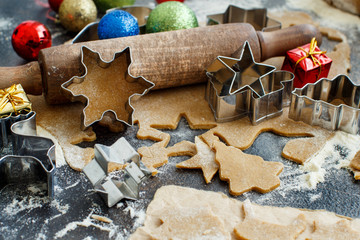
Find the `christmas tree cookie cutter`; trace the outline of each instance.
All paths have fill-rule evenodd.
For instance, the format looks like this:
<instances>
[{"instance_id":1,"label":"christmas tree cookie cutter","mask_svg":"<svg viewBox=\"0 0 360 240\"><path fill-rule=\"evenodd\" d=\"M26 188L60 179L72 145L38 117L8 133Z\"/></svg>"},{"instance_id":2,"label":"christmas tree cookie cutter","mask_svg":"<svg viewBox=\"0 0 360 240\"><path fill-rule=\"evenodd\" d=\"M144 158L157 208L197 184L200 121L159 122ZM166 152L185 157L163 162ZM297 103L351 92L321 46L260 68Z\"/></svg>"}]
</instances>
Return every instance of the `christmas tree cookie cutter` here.
<instances>
[{"instance_id":1,"label":"christmas tree cookie cutter","mask_svg":"<svg viewBox=\"0 0 360 240\"><path fill-rule=\"evenodd\" d=\"M243 46L239 59L219 56L206 70L208 81L206 92L206 98L217 122L224 122L236 120L248 115L252 124L257 124L266 119L282 114L283 107L288 106L294 77L292 73L285 71L276 71L275 67L270 65L255 63L249 43L246 41Z\"/></svg>"},{"instance_id":2,"label":"christmas tree cookie cutter","mask_svg":"<svg viewBox=\"0 0 360 240\"><path fill-rule=\"evenodd\" d=\"M302 121L311 125L316 125L331 130L341 130L351 134L355 134L360 135L360 85L356 84L346 75L339 75L331 79L323 78L314 83L308 83L302 88L297 88L292 91L291 98L291 103L288 117L296 121Z\"/></svg>"},{"instance_id":3,"label":"christmas tree cookie cutter","mask_svg":"<svg viewBox=\"0 0 360 240\"><path fill-rule=\"evenodd\" d=\"M6 142L9 138L12 138L13 146L13 155L6 155L0 159L0 190L10 184L21 183L42 182L46 183L48 196L52 199L54 193L53 186L53 182L55 170L55 146L52 140L44 137L37 136L36 129L36 112L31 112L27 114L22 114L1 119L2 139L2 145L5 146ZM9 127L11 131L7 131Z\"/></svg>"},{"instance_id":4,"label":"christmas tree cookie cutter","mask_svg":"<svg viewBox=\"0 0 360 240\"><path fill-rule=\"evenodd\" d=\"M113 123L120 122L130 126L133 124L133 115L134 109L131 103L131 98L135 96L142 96L155 86L155 84L142 77L134 77L130 74L129 70L132 60L129 46L122 51L114 53L113 58L109 61L105 61L101 58L100 53L92 50L85 46L81 46L81 62L84 67L84 74L81 76L75 76L61 85L64 95L74 102L79 101L85 104L82 114L82 121L81 128L84 130L94 123L100 121L105 117L111 119Z\"/></svg>"},{"instance_id":5,"label":"christmas tree cookie cutter","mask_svg":"<svg viewBox=\"0 0 360 240\"><path fill-rule=\"evenodd\" d=\"M83 171L92 184L96 192L99 193L106 203L108 207L111 207L123 199L135 200L139 198L139 188L141 183L151 175L151 172L143 164L140 160L140 156L127 141L126 139L122 137L116 141L113 145L109 147L101 144L95 144L94 150L95 152L95 158L88 164L84 167ZM108 177L108 164L111 162L122 164L130 163L124 169L123 181L118 180L114 177Z\"/></svg>"},{"instance_id":6,"label":"christmas tree cookie cutter","mask_svg":"<svg viewBox=\"0 0 360 240\"><path fill-rule=\"evenodd\" d=\"M149 15L152 10L152 9L147 7L141 6L132 6L130 7L116 8L112 8L107 10L106 13L108 13L115 10L123 10L128 12L132 15L137 19L140 31L140 34L144 34L146 29L146 22ZM99 38L97 33L98 23L100 22L92 22L87 25L75 36L71 42L72 44L82 42L90 41L99 40Z\"/></svg>"},{"instance_id":7,"label":"christmas tree cookie cutter","mask_svg":"<svg viewBox=\"0 0 360 240\"><path fill-rule=\"evenodd\" d=\"M281 23L267 16L267 8L244 9L233 5L229 5L227 9L224 13L209 15L207 17L207 25L213 25L231 23L248 23L252 25L257 31L263 31L265 32L270 31L277 30L281 29Z\"/></svg>"}]
</instances>

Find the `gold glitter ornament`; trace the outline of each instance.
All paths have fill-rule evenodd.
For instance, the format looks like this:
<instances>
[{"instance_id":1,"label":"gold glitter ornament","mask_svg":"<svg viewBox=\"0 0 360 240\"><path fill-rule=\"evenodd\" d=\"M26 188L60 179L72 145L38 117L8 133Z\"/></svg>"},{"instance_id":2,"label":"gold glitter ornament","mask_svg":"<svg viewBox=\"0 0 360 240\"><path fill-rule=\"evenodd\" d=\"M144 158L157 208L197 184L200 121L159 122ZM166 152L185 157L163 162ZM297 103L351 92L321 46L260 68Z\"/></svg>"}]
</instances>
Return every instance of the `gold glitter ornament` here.
<instances>
[{"instance_id":1,"label":"gold glitter ornament","mask_svg":"<svg viewBox=\"0 0 360 240\"><path fill-rule=\"evenodd\" d=\"M149 33L168 31L184 29L198 27L198 22L195 14L189 7L182 3L177 1L170 1L159 4L154 8L150 14L147 20L146 28L146 32Z\"/></svg>"},{"instance_id":2,"label":"gold glitter ornament","mask_svg":"<svg viewBox=\"0 0 360 240\"><path fill-rule=\"evenodd\" d=\"M60 6L59 11L59 19L61 24L68 30L73 32L77 32L84 28L88 24L95 21L97 17L97 8L92 0L64 0Z\"/></svg>"}]
</instances>

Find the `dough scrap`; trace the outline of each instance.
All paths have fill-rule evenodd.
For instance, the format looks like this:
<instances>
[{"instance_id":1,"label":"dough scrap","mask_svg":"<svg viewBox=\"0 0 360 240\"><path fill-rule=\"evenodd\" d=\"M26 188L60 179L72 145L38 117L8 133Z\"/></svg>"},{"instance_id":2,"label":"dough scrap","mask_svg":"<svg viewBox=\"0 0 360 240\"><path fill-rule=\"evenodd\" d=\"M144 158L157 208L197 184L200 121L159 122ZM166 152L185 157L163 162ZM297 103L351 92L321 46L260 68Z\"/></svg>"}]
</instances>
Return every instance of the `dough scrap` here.
<instances>
[{"instance_id":1,"label":"dough scrap","mask_svg":"<svg viewBox=\"0 0 360 240\"><path fill-rule=\"evenodd\" d=\"M163 141L156 143L149 147L142 147L138 149L138 153L142 156L141 160L147 168L151 171L153 176L159 172L155 168L162 166L168 162L168 157L171 156L185 155L192 156L196 154L196 150L194 144L188 141L183 141L178 143L171 147L166 148L167 143L164 139Z\"/></svg>"},{"instance_id":2,"label":"dough scrap","mask_svg":"<svg viewBox=\"0 0 360 240\"><path fill-rule=\"evenodd\" d=\"M246 217L245 220L237 225L234 230L236 235L239 239L243 239L245 240L249 239L254 240L270 239L285 240L295 240L298 236L300 234L304 231L306 227L305 216L301 213L293 222L288 225L281 225L262 221L261 219Z\"/></svg>"},{"instance_id":3,"label":"dough scrap","mask_svg":"<svg viewBox=\"0 0 360 240\"><path fill-rule=\"evenodd\" d=\"M76 103L60 105L48 105L43 96L36 96L28 95L32 103L34 112L37 112L36 118L37 124L52 134L58 141L64 153L65 160L73 170L81 171L83 167L93 159L94 155L94 148L82 148L75 145L84 141L94 141L96 138L96 134L90 128L82 132L80 128L81 116L81 112L83 108L82 103Z\"/></svg>"},{"instance_id":4,"label":"dough scrap","mask_svg":"<svg viewBox=\"0 0 360 240\"><path fill-rule=\"evenodd\" d=\"M314 238L317 236L314 230L314 222L318 223L315 226L327 227L330 232L332 227L336 227L345 226L344 233L356 234L360 226L360 219L353 219L336 215L335 213L322 210L306 210L288 207L282 207L262 206L254 204L247 200L243 202L229 197L223 194L210 191L199 190L191 188L170 185L161 187L157 190L153 199L146 210L146 218L143 226L138 228L130 237L131 240L135 240L139 239L148 240L153 239L151 233L157 228L161 222L162 213L174 211L175 212L187 209L193 209L208 208L218 219L222 224L226 232L230 234L231 239L238 239L234 231L235 227L242 223L248 217L254 218L274 225L287 226L293 224L296 219L300 220L301 224L305 222L306 226L305 230L298 235L298 239L328 239L330 238ZM202 224L201 220L193 222L192 229ZM346 238L344 237L336 239L359 239L358 235L350 235L356 238ZM311 234L315 234L313 238Z\"/></svg>"},{"instance_id":5,"label":"dough scrap","mask_svg":"<svg viewBox=\"0 0 360 240\"><path fill-rule=\"evenodd\" d=\"M161 221L160 225L154 229L149 233L152 239L195 239L200 239L209 240L213 239L226 240L230 239L230 234L225 231L223 222L218 217L213 214L209 207L196 208L190 207L183 208L171 209L167 208L162 211L158 213L159 220Z\"/></svg>"},{"instance_id":6,"label":"dough scrap","mask_svg":"<svg viewBox=\"0 0 360 240\"><path fill-rule=\"evenodd\" d=\"M215 154L207 144L202 141L199 137L195 137L195 139L196 155L191 158L176 165L177 169L178 168L201 169L203 171L203 175L206 182L206 183L210 183L213 177L219 169L219 165L215 162Z\"/></svg>"},{"instance_id":7,"label":"dough scrap","mask_svg":"<svg viewBox=\"0 0 360 240\"><path fill-rule=\"evenodd\" d=\"M254 190L263 193L268 192L280 186L280 180L278 176L283 169L283 164L278 162L270 162L264 161L261 157L244 153L240 150L234 147L229 147L220 142L214 143L214 148L216 153L215 160L219 165L219 171L220 179L229 182L229 192L233 195L240 195L247 191Z\"/></svg>"},{"instance_id":8,"label":"dough scrap","mask_svg":"<svg viewBox=\"0 0 360 240\"><path fill-rule=\"evenodd\" d=\"M268 120L253 126L248 118L243 118L236 121L224 123L219 123L217 127L211 129L202 135L200 136L208 145L212 147L214 143L220 138L229 145L244 150L250 147L258 136L263 132L270 131L276 134L289 137L294 136L307 136L307 138L298 138L290 140L285 146L282 153L283 157L299 163L303 163L320 150L324 145L327 139L329 139L334 133L322 128L308 125L299 121L298 122L288 118L288 108L284 108L282 115Z\"/></svg>"},{"instance_id":9,"label":"dough scrap","mask_svg":"<svg viewBox=\"0 0 360 240\"><path fill-rule=\"evenodd\" d=\"M355 157L351 160L350 165L350 167L356 170L360 170L360 151L358 151L355 155Z\"/></svg>"},{"instance_id":10,"label":"dough scrap","mask_svg":"<svg viewBox=\"0 0 360 240\"><path fill-rule=\"evenodd\" d=\"M204 85L192 85L183 87L153 91L132 102L135 109L134 116L134 122L139 124L139 130L136 136L140 139L151 139L157 141L161 141L167 139L171 139L169 135L154 128L163 129L176 129L178 123L181 117L185 117L191 129L209 129L216 126L215 120L206 100L204 98L205 88L204 90Z\"/></svg>"}]
</instances>

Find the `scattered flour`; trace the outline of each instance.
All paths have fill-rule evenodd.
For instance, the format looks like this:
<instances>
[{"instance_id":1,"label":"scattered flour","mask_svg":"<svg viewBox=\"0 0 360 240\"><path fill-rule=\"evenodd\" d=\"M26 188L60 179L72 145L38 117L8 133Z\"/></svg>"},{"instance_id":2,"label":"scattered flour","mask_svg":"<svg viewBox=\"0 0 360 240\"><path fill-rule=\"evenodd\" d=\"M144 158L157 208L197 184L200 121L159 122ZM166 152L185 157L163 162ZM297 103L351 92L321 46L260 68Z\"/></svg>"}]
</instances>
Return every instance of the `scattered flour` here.
<instances>
[{"instance_id":1,"label":"scattered flour","mask_svg":"<svg viewBox=\"0 0 360 240\"><path fill-rule=\"evenodd\" d=\"M317 184L324 181L328 169L334 168L349 167L350 162L360 148L360 136L354 135L349 134L341 131L336 131L334 137L327 141L324 147L314 156L309 160L302 166L299 168L308 174L304 175L305 180L308 185L308 187L312 189L316 188ZM342 154L340 150L343 150L346 149L346 154Z\"/></svg>"},{"instance_id":2,"label":"scattered flour","mask_svg":"<svg viewBox=\"0 0 360 240\"><path fill-rule=\"evenodd\" d=\"M74 221L67 224L64 229L63 229L59 231L55 234L55 239L62 238L70 231L75 230L78 226L87 227L92 226L97 228L103 231L105 231L109 232L108 238L109 237L110 238L114 236L114 235L117 231L119 227L117 226L113 223L103 223L91 218L94 212L94 208L90 213L84 220L80 221Z\"/></svg>"},{"instance_id":3,"label":"scattered flour","mask_svg":"<svg viewBox=\"0 0 360 240\"><path fill-rule=\"evenodd\" d=\"M12 202L5 207L2 212L10 216L14 216L19 213L23 211L29 211L43 206L44 204L49 202L49 198L47 197L33 196L24 196L24 198L20 200L14 198Z\"/></svg>"}]
</instances>

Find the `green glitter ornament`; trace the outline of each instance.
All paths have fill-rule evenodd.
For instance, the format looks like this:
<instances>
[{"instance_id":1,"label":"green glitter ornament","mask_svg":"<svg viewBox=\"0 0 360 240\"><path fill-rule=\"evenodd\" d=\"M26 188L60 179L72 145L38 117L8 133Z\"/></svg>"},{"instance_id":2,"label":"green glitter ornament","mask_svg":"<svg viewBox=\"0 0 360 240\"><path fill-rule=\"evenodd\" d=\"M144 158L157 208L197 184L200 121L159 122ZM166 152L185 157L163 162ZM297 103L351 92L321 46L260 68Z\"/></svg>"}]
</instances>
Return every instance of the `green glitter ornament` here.
<instances>
[{"instance_id":1,"label":"green glitter ornament","mask_svg":"<svg viewBox=\"0 0 360 240\"><path fill-rule=\"evenodd\" d=\"M155 9L151 12L148 18L146 26L146 32L151 33L176 30L193 28L198 26L198 22L195 14L189 7L182 3L177 1L169 1L157 5Z\"/></svg>"},{"instance_id":2,"label":"green glitter ornament","mask_svg":"<svg viewBox=\"0 0 360 240\"><path fill-rule=\"evenodd\" d=\"M94 2L97 7L99 11L100 12L105 13L106 11L107 10L111 8L121 8L121 7L133 5L135 2L135 0L94 0Z\"/></svg>"}]
</instances>

